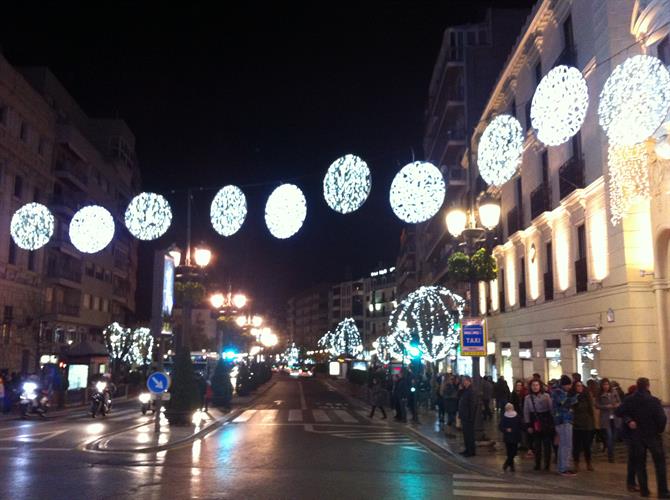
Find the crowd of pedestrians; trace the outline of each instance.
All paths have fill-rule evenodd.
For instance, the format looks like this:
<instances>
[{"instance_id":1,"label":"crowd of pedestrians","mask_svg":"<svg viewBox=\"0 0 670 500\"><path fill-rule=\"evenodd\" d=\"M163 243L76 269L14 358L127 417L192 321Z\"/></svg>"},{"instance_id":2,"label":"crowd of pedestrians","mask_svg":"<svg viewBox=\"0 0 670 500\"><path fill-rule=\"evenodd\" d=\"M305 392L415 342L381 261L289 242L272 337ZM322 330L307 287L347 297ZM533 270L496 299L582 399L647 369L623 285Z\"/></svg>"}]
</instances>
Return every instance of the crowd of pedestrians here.
<instances>
[{"instance_id":1,"label":"crowd of pedestrians","mask_svg":"<svg viewBox=\"0 0 670 500\"><path fill-rule=\"evenodd\" d=\"M625 394L619 384L606 378L584 382L579 374L565 375L546 384L538 373L528 381L516 380L511 390L503 376L494 383L491 377L483 377L476 393L471 377L406 368L393 375L379 368L371 372L370 395L372 408L370 416L374 417L376 408L381 410L381 418L387 418L384 406L389 403L398 422L419 422L419 407L424 406L437 410L438 419L447 434L453 435L457 429L462 432L464 444L463 456L470 457L476 455L475 424L479 411L484 421L498 418L498 426L507 453L502 469L514 471L518 450L524 450L527 457L534 459L534 471L549 471L554 462L558 473L565 477L574 477L579 471L589 472L594 470L593 457L594 438L611 463L615 461L615 446L626 446L628 455L626 482L628 491L649 495L646 467L647 451L651 455L656 472L658 498L669 498L665 456L662 439L666 424L666 416L659 399L651 395L648 378L640 378Z\"/></svg>"}]
</instances>

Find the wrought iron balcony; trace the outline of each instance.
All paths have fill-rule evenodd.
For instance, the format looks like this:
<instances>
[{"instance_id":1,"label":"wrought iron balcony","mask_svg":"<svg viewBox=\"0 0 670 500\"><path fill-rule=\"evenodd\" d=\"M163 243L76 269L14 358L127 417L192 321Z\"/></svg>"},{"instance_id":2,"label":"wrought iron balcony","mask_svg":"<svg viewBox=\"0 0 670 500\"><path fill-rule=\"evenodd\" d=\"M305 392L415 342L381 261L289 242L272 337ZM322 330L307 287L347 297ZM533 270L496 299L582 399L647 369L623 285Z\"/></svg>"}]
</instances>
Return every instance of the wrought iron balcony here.
<instances>
[{"instance_id":1,"label":"wrought iron balcony","mask_svg":"<svg viewBox=\"0 0 670 500\"><path fill-rule=\"evenodd\" d=\"M560 198L562 199L566 197L576 189L583 188L585 185L584 172L584 163L582 155L578 156L574 156L561 166L559 170L559 184Z\"/></svg>"},{"instance_id":2,"label":"wrought iron balcony","mask_svg":"<svg viewBox=\"0 0 670 500\"><path fill-rule=\"evenodd\" d=\"M551 211L551 190L549 185L545 183L541 183L530 195L531 219L534 219L546 211Z\"/></svg>"}]
</instances>

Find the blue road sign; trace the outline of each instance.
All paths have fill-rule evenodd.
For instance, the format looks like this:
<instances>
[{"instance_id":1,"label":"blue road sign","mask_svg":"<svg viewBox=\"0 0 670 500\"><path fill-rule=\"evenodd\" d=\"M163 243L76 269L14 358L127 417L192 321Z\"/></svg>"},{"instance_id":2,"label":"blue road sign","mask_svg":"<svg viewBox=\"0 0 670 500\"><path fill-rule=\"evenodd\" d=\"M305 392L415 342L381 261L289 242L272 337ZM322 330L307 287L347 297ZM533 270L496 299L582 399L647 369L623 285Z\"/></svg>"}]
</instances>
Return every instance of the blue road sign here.
<instances>
[{"instance_id":1,"label":"blue road sign","mask_svg":"<svg viewBox=\"0 0 670 500\"><path fill-rule=\"evenodd\" d=\"M461 356L486 356L487 346L485 325L483 321L475 320L465 320L463 323L461 333Z\"/></svg>"},{"instance_id":2,"label":"blue road sign","mask_svg":"<svg viewBox=\"0 0 670 500\"><path fill-rule=\"evenodd\" d=\"M153 372L147 379L147 386L148 390L152 392L157 394L165 392L168 390L170 383L170 379L168 375L164 372Z\"/></svg>"}]
</instances>

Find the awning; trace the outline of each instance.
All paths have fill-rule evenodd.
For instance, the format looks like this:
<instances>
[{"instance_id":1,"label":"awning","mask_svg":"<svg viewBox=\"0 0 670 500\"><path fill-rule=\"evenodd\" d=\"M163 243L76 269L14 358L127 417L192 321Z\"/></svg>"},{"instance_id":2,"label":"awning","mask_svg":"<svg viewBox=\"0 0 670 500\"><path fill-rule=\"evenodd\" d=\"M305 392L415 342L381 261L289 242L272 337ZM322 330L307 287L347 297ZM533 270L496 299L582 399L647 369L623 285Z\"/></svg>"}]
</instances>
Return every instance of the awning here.
<instances>
[{"instance_id":1,"label":"awning","mask_svg":"<svg viewBox=\"0 0 670 500\"><path fill-rule=\"evenodd\" d=\"M583 334L589 334L598 333L602 329L602 325L590 325L586 326L572 327L562 329L563 332L574 335Z\"/></svg>"}]
</instances>

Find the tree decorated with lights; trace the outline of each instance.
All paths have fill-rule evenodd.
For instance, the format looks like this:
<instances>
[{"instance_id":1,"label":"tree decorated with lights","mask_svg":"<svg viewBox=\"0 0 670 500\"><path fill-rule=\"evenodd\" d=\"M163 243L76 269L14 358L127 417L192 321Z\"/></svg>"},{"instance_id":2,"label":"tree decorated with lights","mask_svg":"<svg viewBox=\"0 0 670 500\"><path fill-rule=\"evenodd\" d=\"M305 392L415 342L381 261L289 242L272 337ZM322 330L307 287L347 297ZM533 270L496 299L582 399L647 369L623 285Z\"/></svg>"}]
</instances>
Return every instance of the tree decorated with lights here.
<instances>
[{"instance_id":1,"label":"tree decorated with lights","mask_svg":"<svg viewBox=\"0 0 670 500\"><path fill-rule=\"evenodd\" d=\"M129 359L132 364L142 367L144 367L151 364L153 351L154 339L149 328L143 327L133 329L132 336L132 346L129 355Z\"/></svg>"},{"instance_id":2,"label":"tree decorated with lights","mask_svg":"<svg viewBox=\"0 0 670 500\"><path fill-rule=\"evenodd\" d=\"M392 334L403 347L406 352L418 348L423 359L432 362L442 359L459 343L459 325L462 319L465 303L465 299L443 287L435 286L422 286L399 303L390 316L389 325Z\"/></svg>"},{"instance_id":3,"label":"tree decorated with lights","mask_svg":"<svg viewBox=\"0 0 670 500\"><path fill-rule=\"evenodd\" d=\"M294 366L299 365L300 361L300 351L294 342L292 342L283 353L282 357L286 362L288 366Z\"/></svg>"},{"instance_id":4,"label":"tree decorated with lights","mask_svg":"<svg viewBox=\"0 0 670 500\"><path fill-rule=\"evenodd\" d=\"M322 349L329 350L329 351L332 349L333 345L333 334L331 331L327 331L317 342L317 346Z\"/></svg>"},{"instance_id":5,"label":"tree decorated with lights","mask_svg":"<svg viewBox=\"0 0 670 500\"><path fill-rule=\"evenodd\" d=\"M115 375L120 368L121 364L129 360L133 349L133 333L131 329L123 327L119 323L115 322L106 327L103 332L103 336L112 365L112 371Z\"/></svg>"},{"instance_id":6,"label":"tree decorated with lights","mask_svg":"<svg viewBox=\"0 0 670 500\"><path fill-rule=\"evenodd\" d=\"M396 338L392 335L384 335L379 337L373 342L373 346L375 349L377 358L383 363L387 363L394 358L400 358L402 354L402 350L398 344Z\"/></svg>"},{"instance_id":7,"label":"tree decorated with lights","mask_svg":"<svg viewBox=\"0 0 670 500\"><path fill-rule=\"evenodd\" d=\"M337 326L331 337L331 353L335 356L343 355L348 356L357 354L362 348L362 341L360 333L356 324L353 318L344 318Z\"/></svg>"}]
</instances>

